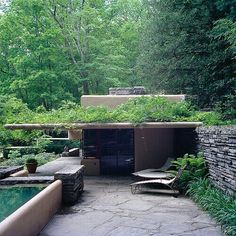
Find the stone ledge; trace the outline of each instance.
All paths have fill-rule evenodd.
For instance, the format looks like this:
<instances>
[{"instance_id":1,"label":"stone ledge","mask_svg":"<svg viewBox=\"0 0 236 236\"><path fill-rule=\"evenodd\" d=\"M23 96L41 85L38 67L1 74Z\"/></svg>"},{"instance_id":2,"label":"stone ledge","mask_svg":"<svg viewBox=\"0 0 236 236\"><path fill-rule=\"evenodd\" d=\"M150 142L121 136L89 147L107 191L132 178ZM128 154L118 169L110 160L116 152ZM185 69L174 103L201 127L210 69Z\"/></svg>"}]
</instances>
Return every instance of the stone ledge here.
<instances>
[{"instance_id":1,"label":"stone ledge","mask_svg":"<svg viewBox=\"0 0 236 236\"><path fill-rule=\"evenodd\" d=\"M0 185L8 185L25 184L37 184L48 183L52 183L54 180L53 176L32 176L30 177L10 177L0 180Z\"/></svg>"},{"instance_id":2,"label":"stone ledge","mask_svg":"<svg viewBox=\"0 0 236 236\"><path fill-rule=\"evenodd\" d=\"M72 176L78 173L79 172L83 171L84 167L83 165L67 165L67 166L60 170L56 172L54 176L55 176L55 178L58 176L62 176L67 177Z\"/></svg>"},{"instance_id":3,"label":"stone ledge","mask_svg":"<svg viewBox=\"0 0 236 236\"><path fill-rule=\"evenodd\" d=\"M0 179L3 179L9 177L10 175L22 170L23 170L23 166L7 166L5 167L0 167Z\"/></svg>"}]
</instances>

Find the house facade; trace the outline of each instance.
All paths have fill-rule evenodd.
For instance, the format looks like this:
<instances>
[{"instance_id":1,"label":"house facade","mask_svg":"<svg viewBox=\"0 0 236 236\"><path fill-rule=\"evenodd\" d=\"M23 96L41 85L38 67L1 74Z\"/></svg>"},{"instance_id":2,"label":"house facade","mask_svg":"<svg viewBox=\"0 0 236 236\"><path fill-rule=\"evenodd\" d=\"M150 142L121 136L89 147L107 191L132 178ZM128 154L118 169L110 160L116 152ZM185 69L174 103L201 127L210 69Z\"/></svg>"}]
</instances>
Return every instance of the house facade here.
<instances>
[{"instance_id":1,"label":"house facade","mask_svg":"<svg viewBox=\"0 0 236 236\"><path fill-rule=\"evenodd\" d=\"M86 159L95 158L94 163L99 159L100 171L101 174L129 174L135 171L151 168L158 168L162 166L168 158L176 158L182 156L186 153L194 153L196 150L196 135L195 128L201 124L198 122L169 122L163 123L155 122L151 122L138 127L130 124L126 126L121 123L111 125L107 124L102 127L88 127L83 129L83 154ZM110 89L110 95L86 95L81 97L81 105L86 107L91 106L106 106L112 109L123 103L127 102L129 99L136 98L140 96L154 96L152 95L145 95L142 89L126 88L123 91L120 87L119 89ZM165 97L170 100L180 102L185 99L185 95L157 95ZM138 94L131 93L138 90ZM86 160L84 162L86 166Z\"/></svg>"}]
</instances>

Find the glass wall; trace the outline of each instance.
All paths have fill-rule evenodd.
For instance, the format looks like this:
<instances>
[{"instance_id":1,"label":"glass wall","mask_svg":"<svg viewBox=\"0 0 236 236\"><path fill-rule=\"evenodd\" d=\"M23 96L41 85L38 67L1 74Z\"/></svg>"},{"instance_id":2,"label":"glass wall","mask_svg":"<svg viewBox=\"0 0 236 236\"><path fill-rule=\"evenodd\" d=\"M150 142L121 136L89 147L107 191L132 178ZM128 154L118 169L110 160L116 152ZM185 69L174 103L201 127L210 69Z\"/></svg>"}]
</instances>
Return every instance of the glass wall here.
<instances>
[{"instance_id":1,"label":"glass wall","mask_svg":"<svg viewBox=\"0 0 236 236\"><path fill-rule=\"evenodd\" d=\"M83 142L84 156L87 157L95 157L100 159L101 174L112 175L124 175L132 173L134 170L134 129L95 129L93 130L83 130L83 138L84 144Z\"/></svg>"}]
</instances>

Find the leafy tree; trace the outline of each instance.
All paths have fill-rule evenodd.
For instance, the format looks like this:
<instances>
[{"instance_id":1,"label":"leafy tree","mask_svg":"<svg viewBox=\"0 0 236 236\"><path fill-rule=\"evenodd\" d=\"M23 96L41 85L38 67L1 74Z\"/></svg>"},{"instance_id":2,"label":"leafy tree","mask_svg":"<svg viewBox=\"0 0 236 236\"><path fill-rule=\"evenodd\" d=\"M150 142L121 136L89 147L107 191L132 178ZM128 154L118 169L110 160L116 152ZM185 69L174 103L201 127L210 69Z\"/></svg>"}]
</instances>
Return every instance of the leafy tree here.
<instances>
[{"instance_id":1,"label":"leafy tree","mask_svg":"<svg viewBox=\"0 0 236 236\"><path fill-rule=\"evenodd\" d=\"M135 67L137 54L138 32L140 22L141 0L131 0L127 1L121 0L114 1L96 0L81 1L77 0L49 0L45 1L39 0L13 0L0 17L0 75L1 93L6 94L12 94L26 102L31 109L42 105L47 109L57 108L64 101L79 101L81 94L98 93L105 93L112 86L129 85L135 76Z\"/></svg>"},{"instance_id":2,"label":"leafy tree","mask_svg":"<svg viewBox=\"0 0 236 236\"><path fill-rule=\"evenodd\" d=\"M148 86L155 90L164 91L172 93L185 93L195 95L197 104L203 107L212 107L224 99L229 101L232 96L235 97L235 53L234 49L235 41L234 33L235 11L236 1L226 1L214 0L210 1L198 0L177 0L173 1L169 0L162 0L158 1L150 0L145 3L147 9L146 26L143 33L143 37L141 46L142 50L139 60L139 73ZM227 25L225 29L222 25L227 18Z\"/></svg>"},{"instance_id":3,"label":"leafy tree","mask_svg":"<svg viewBox=\"0 0 236 236\"><path fill-rule=\"evenodd\" d=\"M134 3L139 4L135 9L140 9L140 1L136 0L128 1L112 1L110 2L98 0L90 0L86 1L50 1L51 5L51 14L63 34L66 48L68 56L71 60L80 79L78 83L82 83L84 94L95 93L102 93L106 92L108 87L130 83L126 78L131 74L134 66L135 54L137 43L137 31L138 25L133 27L138 19L137 11L131 10L127 13L122 5L135 7ZM130 48L130 44L130 39L135 39L134 46ZM134 17L130 14L135 12ZM132 61L129 65L129 59ZM129 43L127 44L128 39Z\"/></svg>"},{"instance_id":4,"label":"leafy tree","mask_svg":"<svg viewBox=\"0 0 236 236\"><path fill-rule=\"evenodd\" d=\"M24 145L28 144L29 145L33 143L35 138L41 135L41 131L34 131L30 132L21 130L13 131L6 130L3 126L7 123L13 123L18 120L20 123L20 120L24 119L24 117L28 117L29 118L35 115L27 106L26 104L25 104L20 100L10 96L0 96L0 144L3 145L9 145L9 143L13 144L14 145Z\"/></svg>"},{"instance_id":5,"label":"leafy tree","mask_svg":"<svg viewBox=\"0 0 236 236\"><path fill-rule=\"evenodd\" d=\"M1 42L4 42L1 52L4 56L1 61L1 72L6 75L0 77L4 85L3 92L7 93L11 92L29 104L31 108L36 107L42 103L48 109L59 104L60 100L72 99L72 90L66 85L69 83L73 84L73 77L69 80L65 75L68 70L65 66L67 66L65 54L56 47L62 43L62 38L59 31L53 26L55 26L46 13L46 9L43 1L24 1L18 0L12 2L10 8L1 19ZM7 85L9 86L7 90Z\"/></svg>"}]
</instances>

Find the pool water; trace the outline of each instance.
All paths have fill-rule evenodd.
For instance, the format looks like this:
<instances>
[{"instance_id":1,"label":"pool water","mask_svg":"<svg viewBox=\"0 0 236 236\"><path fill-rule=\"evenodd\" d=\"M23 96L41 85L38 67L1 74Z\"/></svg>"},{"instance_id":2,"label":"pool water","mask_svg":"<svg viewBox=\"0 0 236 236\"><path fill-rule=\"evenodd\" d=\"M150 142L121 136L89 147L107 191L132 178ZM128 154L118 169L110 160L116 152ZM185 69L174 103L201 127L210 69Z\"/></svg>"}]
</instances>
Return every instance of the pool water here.
<instances>
[{"instance_id":1,"label":"pool water","mask_svg":"<svg viewBox=\"0 0 236 236\"><path fill-rule=\"evenodd\" d=\"M6 188L0 188L0 222L5 219L5 218L11 214L29 200L37 194L44 188L41 187L10 187Z\"/></svg>"}]
</instances>

